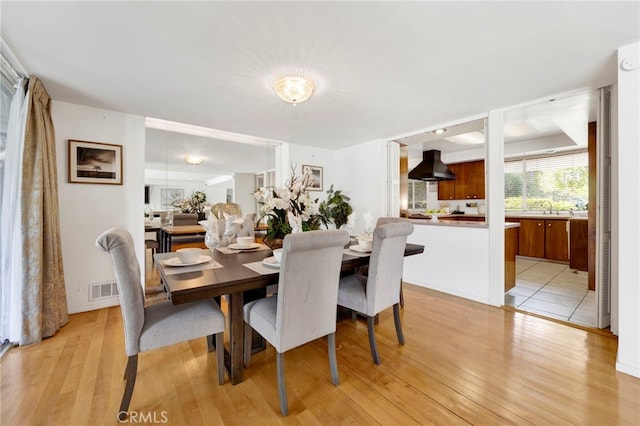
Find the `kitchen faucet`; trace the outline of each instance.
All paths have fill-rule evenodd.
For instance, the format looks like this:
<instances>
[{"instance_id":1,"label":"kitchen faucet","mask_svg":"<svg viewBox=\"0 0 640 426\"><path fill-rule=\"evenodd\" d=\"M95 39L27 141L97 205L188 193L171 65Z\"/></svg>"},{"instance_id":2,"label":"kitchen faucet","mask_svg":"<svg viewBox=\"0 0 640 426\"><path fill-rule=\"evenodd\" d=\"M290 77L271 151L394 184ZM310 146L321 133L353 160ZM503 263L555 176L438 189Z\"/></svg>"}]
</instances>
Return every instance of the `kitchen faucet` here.
<instances>
[{"instance_id":1,"label":"kitchen faucet","mask_svg":"<svg viewBox=\"0 0 640 426\"><path fill-rule=\"evenodd\" d=\"M552 205L551 201L547 200L544 200L541 204L542 207L544 207L545 203L548 203L549 205L549 214L551 215L553 213L552 210ZM543 212L546 214L546 211Z\"/></svg>"}]
</instances>

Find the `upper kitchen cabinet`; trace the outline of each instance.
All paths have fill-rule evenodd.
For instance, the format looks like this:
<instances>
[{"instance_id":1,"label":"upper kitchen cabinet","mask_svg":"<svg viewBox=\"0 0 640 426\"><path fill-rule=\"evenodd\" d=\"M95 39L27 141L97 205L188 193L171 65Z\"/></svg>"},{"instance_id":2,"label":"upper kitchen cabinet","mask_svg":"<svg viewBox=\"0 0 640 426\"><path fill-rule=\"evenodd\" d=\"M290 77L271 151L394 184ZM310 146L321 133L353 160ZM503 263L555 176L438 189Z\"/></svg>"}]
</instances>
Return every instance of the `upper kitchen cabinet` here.
<instances>
[{"instance_id":1,"label":"upper kitchen cabinet","mask_svg":"<svg viewBox=\"0 0 640 426\"><path fill-rule=\"evenodd\" d=\"M485 184L484 161L480 160L478 161L467 162L448 165L450 170L456 175L456 179L449 181L440 181L438 184L438 200L445 200L485 199Z\"/></svg>"}]
</instances>

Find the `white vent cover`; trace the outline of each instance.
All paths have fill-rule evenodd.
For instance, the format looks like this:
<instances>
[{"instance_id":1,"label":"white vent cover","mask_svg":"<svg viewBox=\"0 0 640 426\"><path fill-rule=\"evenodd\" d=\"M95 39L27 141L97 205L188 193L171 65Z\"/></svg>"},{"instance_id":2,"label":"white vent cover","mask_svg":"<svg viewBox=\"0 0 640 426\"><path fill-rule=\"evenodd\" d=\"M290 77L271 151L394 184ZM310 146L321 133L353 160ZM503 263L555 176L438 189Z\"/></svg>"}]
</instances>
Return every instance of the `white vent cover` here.
<instances>
[{"instance_id":1,"label":"white vent cover","mask_svg":"<svg viewBox=\"0 0 640 426\"><path fill-rule=\"evenodd\" d=\"M89 301L94 301L118 296L117 286L115 282L108 282L104 283L100 283L90 284Z\"/></svg>"}]
</instances>

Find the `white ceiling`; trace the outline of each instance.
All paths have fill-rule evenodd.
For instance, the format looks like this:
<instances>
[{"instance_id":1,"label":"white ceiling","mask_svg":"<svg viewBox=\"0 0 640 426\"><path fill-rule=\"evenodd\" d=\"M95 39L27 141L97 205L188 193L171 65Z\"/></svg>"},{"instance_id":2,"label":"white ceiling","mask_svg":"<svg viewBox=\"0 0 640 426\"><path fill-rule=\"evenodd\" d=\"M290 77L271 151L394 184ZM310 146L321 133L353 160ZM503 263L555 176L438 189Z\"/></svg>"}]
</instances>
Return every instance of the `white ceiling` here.
<instances>
[{"instance_id":1,"label":"white ceiling","mask_svg":"<svg viewBox=\"0 0 640 426\"><path fill-rule=\"evenodd\" d=\"M616 48L640 40L640 2L184 2L55 2L19 2L3 0L0 4L2 36L29 72L40 77L55 100L175 121L279 141L334 149L377 139L395 139L428 131L436 126L484 113L493 108L505 107L582 88L594 88L616 80ZM289 71L301 72L315 79L317 90L310 100L295 107L281 101L270 87L275 78Z\"/></svg>"}]
</instances>

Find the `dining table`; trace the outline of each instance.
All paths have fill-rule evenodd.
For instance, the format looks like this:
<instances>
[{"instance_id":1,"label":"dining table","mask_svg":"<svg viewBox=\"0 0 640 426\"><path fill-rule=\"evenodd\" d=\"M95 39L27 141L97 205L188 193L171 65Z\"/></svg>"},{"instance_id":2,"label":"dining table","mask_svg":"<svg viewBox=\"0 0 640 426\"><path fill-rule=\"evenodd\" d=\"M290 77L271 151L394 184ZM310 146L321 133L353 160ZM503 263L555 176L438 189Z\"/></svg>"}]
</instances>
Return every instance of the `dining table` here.
<instances>
[{"instance_id":1,"label":"dining table","mask_svg":"<svg viewBox=\"0 0 640 426\"><path fill-rule=\"evenodd\" d=\"M279 269L264 261L272 259L273 251L264 245L256 243L250 250L235 250L227 247L210 250L203 250L198 264L180 266L176 253L172 252L155 254L155 265L159 272L164 286L172 303L177 305L204 299L227 296L229 325L228 342L228 350L225 346L225 367L229 375L231 383L235 385L242 382L243 369L244 333L243 306L247 297L255 298L256 291L260 294L265 294L266 287L278 283ZM355 252L347 245L344 249L340 273L347 274L369 264L370 253ZM417 255L424 252L424 245L406 243L405 256Z\"/></svg>"},{"instance_id":2,"label":"dining table","mask_svg":"<svg viewBox=\"0 0 640 426\"><path fill-rule=\"evenodd\" d=\"M173 251L173 242L176 237L184 237L189 236L193 237L198 236L202 236L203 242L206 231L203 226L196 224L194 225L166 225L161 227L159 231L160 233L160 245L159 252L164 253Z\"/></svg>"}]
</instances>

